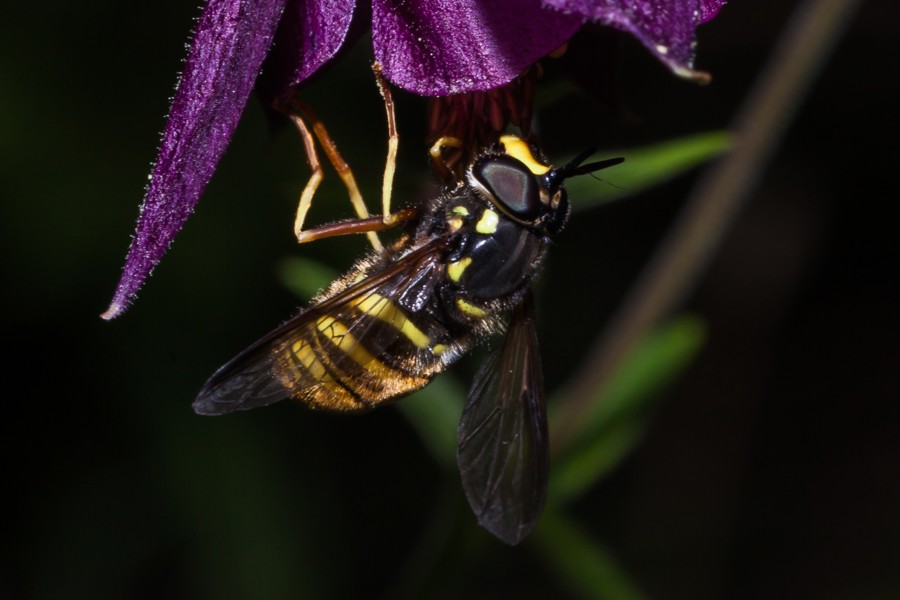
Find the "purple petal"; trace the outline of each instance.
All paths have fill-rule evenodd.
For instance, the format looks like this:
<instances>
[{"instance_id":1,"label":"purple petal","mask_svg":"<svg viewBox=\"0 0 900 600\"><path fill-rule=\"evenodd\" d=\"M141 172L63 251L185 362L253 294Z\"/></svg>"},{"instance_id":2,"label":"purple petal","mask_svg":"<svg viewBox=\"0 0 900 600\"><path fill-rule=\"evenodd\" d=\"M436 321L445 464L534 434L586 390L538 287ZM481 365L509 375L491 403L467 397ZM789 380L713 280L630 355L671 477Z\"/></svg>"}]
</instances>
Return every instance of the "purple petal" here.
<instances>
[{"instance_id":1,"label":"purple petal","mask_svg":"<svg viewBox=\"0 0 900 600\"><path fill-rule=\"evenodd\" d=\"M197 26L192 44L171 108L158 156L139 216L136 232L127 256L123 273L110 305L102 317L108 319L116 317L126 309L145 279L159 261L186 220L208 182L233 133L276 29L285 0L208 0Z\"/></svg>"},{"instance_id":2,"label":"purple petal","mask_svg":"<svg viewBox=\"0 0 900 600\"><path fill-rule=\"evenodd\" d=\"M727 0L701 0L700 15L700 23L704 23L710 20L716 16L721 8L725 5Z\"/></svg>"},{"instance_id":3,"label":"purple petal","mask_svg":"<svg viewBox=\"0 0 900 600\"><path fill-rule=\"evenodd\" d=\"M284 101L288 99L294 87L316 72L342 48L349 32L357 0L288 0L276 37L272 55L266 65L265 82L266 94Z\"/></svg>"},{"instance_id":4,"label":"purple petal","mask_svg":"<svg viewBox=\"0 0 900 600\"><path fill-rule=\"evenodd\" d=\"M491 89L509 82L530 65L562 45L577 31L582 21L581 15L569 15L542 7L540 0L373 0L373 41L375 55L388 79L402 88L421 95L446 95Z\"/></svg>"},{"instance_id":5,"label":"purple petal","mask_svg":"<svg viewBox=\"0 0 900 600\"><path fill-rule=\"evenodd\" d=\"M546 4L564 11L581 15L589 20L599 22L631 33L672 70L680 76L703 80L709 76L693 70L694 32L697 25L713 17L726 0L544 0Z\"/></svg>"}]
</instances>

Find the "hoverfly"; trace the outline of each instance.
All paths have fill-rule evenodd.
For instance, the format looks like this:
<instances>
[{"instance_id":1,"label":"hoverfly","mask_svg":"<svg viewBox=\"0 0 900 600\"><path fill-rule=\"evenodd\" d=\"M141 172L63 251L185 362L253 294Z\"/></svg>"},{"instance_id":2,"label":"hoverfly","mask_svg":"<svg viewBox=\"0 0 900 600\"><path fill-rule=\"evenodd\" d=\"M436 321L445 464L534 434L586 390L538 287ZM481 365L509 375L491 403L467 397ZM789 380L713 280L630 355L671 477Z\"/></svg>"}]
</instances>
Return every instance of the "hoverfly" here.
<instances>
[{"instance_id":1,"label":"hoverfly","mask_svg":"<svg viewBox=\"0 0 900 600\"><path fill-rule=\"evenodd\" d=\"M346 412L363 411L397 399L423 387L485 336L507 333L501 348L495 351L477 373L458 427L458 462L466 496L480 524L509 545L519 543L535 526L545 502L548 471L548 442L541 367L530 284L544 258L552 235L562 230L570 210L564 180L622 162L619 158L583 164L592 152L586 152L560 168L551 167L524 139L510 133L476 155L456 184L446 186L439 195L391 216L393 223L405 225L406 231L397 241L358 260L346 274L312 300L311 305L226 363L205 383L193 405L198 414L215 415L250 409L291 397L312 408ZM308 232L312 237L384 229L386 220L380 216L341 222ZM379 78L391 122L392 103L385 83Z\"/></svg>"}]
</instances>

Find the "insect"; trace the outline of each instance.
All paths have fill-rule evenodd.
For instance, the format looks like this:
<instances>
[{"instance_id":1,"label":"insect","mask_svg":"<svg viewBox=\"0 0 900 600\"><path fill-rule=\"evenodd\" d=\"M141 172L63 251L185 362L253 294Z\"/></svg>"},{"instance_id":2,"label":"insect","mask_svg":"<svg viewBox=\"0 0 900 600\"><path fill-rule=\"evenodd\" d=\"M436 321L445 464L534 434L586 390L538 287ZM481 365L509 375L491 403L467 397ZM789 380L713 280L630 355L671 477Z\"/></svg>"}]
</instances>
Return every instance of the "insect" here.
<instances>
[{"instance_id":1,"label":"insect","mask_svg":"<svg viewBox=\"0 0 900 600\"><path fill-rule=\"evenodd\" d=\"M214 415L249 409L292 398L312 408L346 412L363 411L395 400L423 387L482 338L506 332L504 341L477 372L458 427L458 462L466 495L480 524L509 545L519 543L535 526L545 502L548 471L548 445L541 365L530 285L544 258L552 236L561 230L570 213L564 180L620 163L621 158L583 164L592 152L586 152L560 168L551 167L524 139L509 133L478 153L455 184L447 185L440 194L389 216L363 217L304 232L310 238L375 231L390 225L406 227L399 240L360 259L306 308L224 365L205 383L193 405L197 414ZM392 104L381 79L390 121Z\"/></svg>"}]
</instances>

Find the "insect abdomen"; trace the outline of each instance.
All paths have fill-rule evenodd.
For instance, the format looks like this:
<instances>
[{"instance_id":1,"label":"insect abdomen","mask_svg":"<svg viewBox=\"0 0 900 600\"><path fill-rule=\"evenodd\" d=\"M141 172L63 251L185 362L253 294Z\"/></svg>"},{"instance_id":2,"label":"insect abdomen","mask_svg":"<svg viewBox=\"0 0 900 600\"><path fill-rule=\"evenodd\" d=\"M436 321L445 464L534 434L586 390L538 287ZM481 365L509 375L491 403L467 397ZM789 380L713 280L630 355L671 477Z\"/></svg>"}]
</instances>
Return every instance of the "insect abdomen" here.
<instances>
[{"instance_id":1,"label":"insect abdomen","mask_svg":"<svg viewBox=\"0 0 900 600\"><path fill-rule=\"evenodd\" d=\"M458 346L459 342L448 342L448 333L436 323L421 327L396 303L373 292L352 302L352 308L334 316L326 314L308 324L291 343L280 348L274 366L274 374L293 397L314 408L344 411L364 410L424 387L449 361L448 349Z\"/></svg>"}]
</instances>

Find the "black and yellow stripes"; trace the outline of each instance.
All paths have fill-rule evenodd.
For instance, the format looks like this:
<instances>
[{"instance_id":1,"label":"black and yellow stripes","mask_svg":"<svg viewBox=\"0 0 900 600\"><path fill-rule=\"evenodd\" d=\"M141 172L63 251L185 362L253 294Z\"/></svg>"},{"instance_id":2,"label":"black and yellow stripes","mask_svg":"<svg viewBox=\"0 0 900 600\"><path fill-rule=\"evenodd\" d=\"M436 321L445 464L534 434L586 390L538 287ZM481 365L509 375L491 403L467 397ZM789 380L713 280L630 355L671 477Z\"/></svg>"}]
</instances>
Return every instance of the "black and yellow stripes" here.
<instances>
[{"instance_id":1,"label":"black and yellow stripes","mask_svg":"<svg viewBox=\"0 0 900 600\"><path fill-rule=\"evenodd\" d=\"M569 177L605 167L610 161L581 165L587 153L560 169L551 168L525 139L505 134L494 144L477 154L460 179L437 195L406 210L405 231L387 248L360 258L352 268L312 301L311 306L288 320L221 367L204 385L193 405L200 414L223 414L263 406L290 397L312 407L343 411L363 410L420 389L484 336L504 332L510 309L517 307L542 262L552 234L560 230L568 215L568 202L562 183ZM380 230L386 225L380 220L365 219L331 224L320 229L328 235Z\"/></svg>"},{"instance_id":2,"label":"black and yellow stripes","mask_svg":"<svg viewBox=\"0 0 900 600\"><path fill-rule=\"evenodd\" d=\"M415 324L402 307L382 294L372 292L347 302L295 331L295 337L281 345L274 363L277 378L297 399L314 408L344 411L363 410L424 387L444 365L441 356L448 346L448 333L434 323L424 328Z\"/></svg>"}]
</instances>

